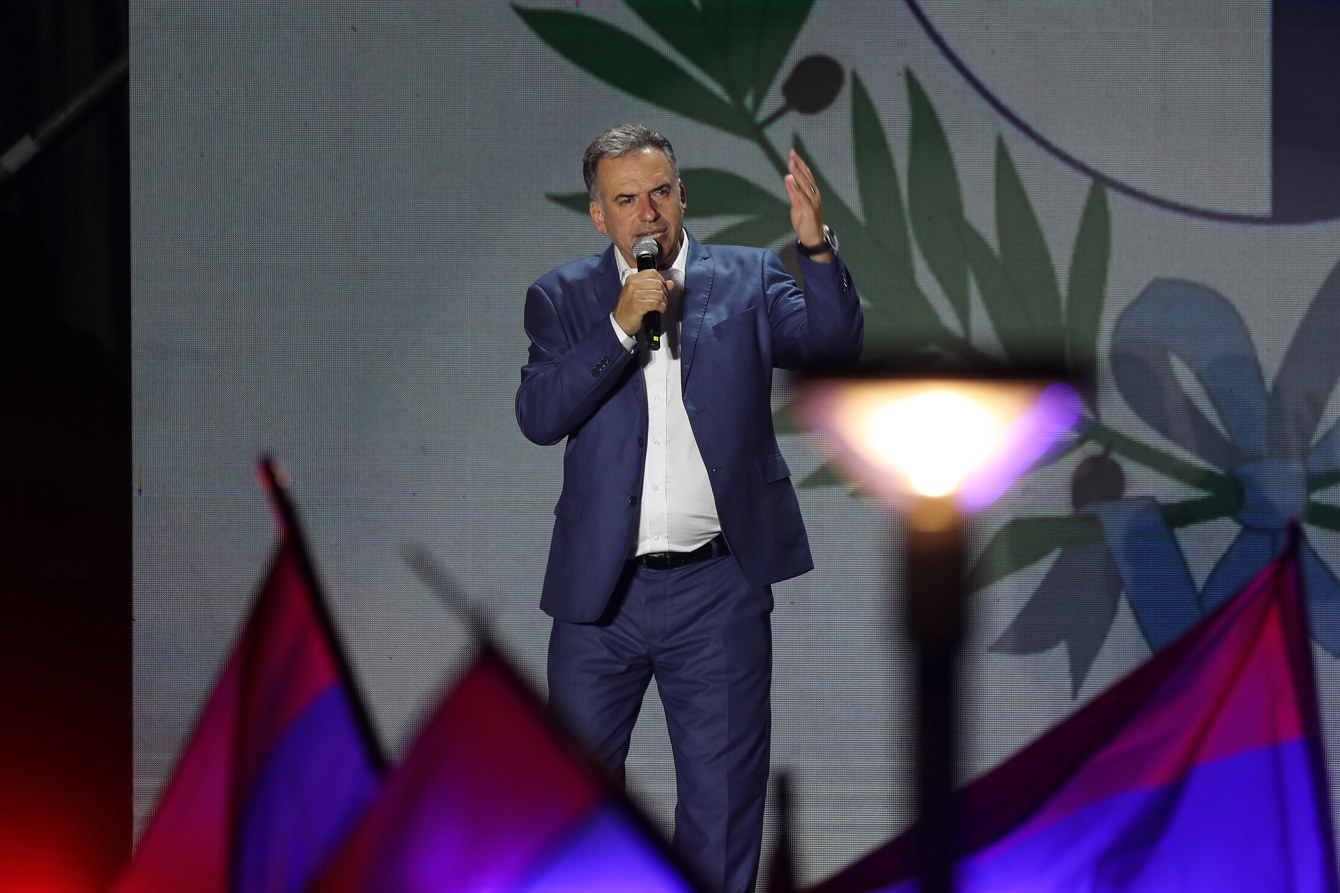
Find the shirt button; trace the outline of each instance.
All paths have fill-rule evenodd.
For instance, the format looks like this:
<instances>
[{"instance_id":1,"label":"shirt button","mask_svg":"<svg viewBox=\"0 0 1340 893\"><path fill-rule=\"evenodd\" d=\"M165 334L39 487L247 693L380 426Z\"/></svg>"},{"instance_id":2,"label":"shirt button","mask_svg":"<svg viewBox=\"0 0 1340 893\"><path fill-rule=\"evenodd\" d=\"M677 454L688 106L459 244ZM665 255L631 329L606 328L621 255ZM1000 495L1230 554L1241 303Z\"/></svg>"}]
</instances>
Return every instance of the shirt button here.
<instances>
[{"instance_id":1,"label":"shirt button","mask_svg":"<svg viewBox=\"0 0 1340 893\"><path fill-rule=\"evenodd\" d=\"M661 439L657 439L652 442L656 445L659 446L661 445Z\"/></svg>"}]
</instances>

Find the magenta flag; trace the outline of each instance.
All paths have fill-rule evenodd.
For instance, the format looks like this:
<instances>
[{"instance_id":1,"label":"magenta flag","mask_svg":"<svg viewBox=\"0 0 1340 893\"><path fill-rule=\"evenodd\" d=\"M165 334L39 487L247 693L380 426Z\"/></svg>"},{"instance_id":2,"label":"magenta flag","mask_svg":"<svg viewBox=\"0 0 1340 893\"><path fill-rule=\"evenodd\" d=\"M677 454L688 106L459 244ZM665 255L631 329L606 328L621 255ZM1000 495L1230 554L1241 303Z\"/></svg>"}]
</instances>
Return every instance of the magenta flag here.
<instances>
[{"instance_id":1,"label":"magenta flag","mask_svg":"<svg viewBox=\"0 0 1340 893\"><path fill-rule=\"evenodd\" d=\"M418 893L468 891L507 893L634 891L677 893L694 890L672 863L665 845L553 725L537 697L496 652L487 646L443 698L386 784L386 788L313 888L313 893Z\"/></svg>"},{"instance_id":2,"label":"magenta flag","mask_svg":"<svg viewBox=\"0 0 1340 893\"><path fill-rule=\"evenodd\" d=\"M309 584L300 544L285 536L247 622L164 791L130 863L112 891L126 893L299 893L327 860L380 789L381 760L318 599Z\"/></svg>"},{"instance_id":3,"label":"magenta flag","mask_svg":"<svg viewBox=\"0 0 1340 893\"><path fill-rule=\"evenodd\" d=\"M960 792L957 890L967 893L1079 891L1094 893L1232 890L1337 893L1336 863L1316 692L1296 555L1291 550L1265 569L1250 585L1166 649L1006 763ZM860 893L915 890L915 827L814 888L810 893Z\"/></svg>"}]
</instances>

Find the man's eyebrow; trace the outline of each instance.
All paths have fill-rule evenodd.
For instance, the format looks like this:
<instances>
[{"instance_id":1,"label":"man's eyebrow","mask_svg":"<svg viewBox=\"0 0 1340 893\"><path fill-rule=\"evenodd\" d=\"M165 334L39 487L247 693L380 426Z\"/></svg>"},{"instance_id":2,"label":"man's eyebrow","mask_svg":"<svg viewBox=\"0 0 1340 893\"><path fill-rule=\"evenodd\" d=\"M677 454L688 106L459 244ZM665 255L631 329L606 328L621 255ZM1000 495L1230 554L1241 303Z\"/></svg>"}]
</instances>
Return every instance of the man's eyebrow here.
<instances>
[{"instance_id":1,"label":"man's eyebrow","mask_svg":"<svg viewBox=\"0 0 1340 893\"><path fill-rule=\"evenodd\" d=\"M672 189L673 185L668 180L647 190L648 194L656 192L665 189ZM632 198L636 196L636 193L619 193L614 196L614 200L618 201L625 198Z\"/></svg>"}]
</instances>

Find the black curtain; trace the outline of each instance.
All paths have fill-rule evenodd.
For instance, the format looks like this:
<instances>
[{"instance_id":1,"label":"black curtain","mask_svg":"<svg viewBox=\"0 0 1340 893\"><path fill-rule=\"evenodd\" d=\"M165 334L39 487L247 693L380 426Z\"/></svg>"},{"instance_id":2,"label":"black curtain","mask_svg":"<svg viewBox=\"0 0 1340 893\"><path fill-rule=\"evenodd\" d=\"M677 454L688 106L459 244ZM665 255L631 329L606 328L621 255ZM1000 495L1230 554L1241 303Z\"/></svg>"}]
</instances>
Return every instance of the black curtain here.
<instances>
[{"instance_id":1,"label":"black curtain","mask_svg":"<svg viewBox=\"0 0 1340 893\"><path fill-rule=\"evenodd\" d=\"M0 889L103 890L129 853L131 834L131 503L134 487L130 432L130 274L128 93L122 79L86 117L0 185L0 407L4 436L0 437L0 705ZM8 149L84 92L127 48L127 0L31 0L7 6L0 37L0 152Z\"/></svg>"}]
</instances>

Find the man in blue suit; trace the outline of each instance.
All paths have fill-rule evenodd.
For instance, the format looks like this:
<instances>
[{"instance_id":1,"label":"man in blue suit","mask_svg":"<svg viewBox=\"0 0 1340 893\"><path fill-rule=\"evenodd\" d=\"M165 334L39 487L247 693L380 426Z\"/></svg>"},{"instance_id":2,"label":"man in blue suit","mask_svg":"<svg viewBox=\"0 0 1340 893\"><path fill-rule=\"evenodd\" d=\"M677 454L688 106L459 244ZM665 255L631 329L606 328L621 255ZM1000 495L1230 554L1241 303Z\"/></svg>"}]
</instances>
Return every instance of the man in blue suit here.
<instances>
[{"instance_id":1,"label":"man in blue suit","mask_svg":"<svg viewBox=\"0 0 1340 893\"><path fill-rule=\"evenodd\" d=\"M540 445L566 440L563 480L540 606L554 618L547 661L551 704L613 769L621 775L635 721L650 679L654 677L666 713L677 778L674 848L710 888L734 893L755 888L769 767L772 585L814 567L797 500L772 427L772 369L856 361L864 338L860 302L831 232L823 225L821 198L807 165L792 151L785 181L806 289L802 292L772 250L700 244L682 228L687 198L672 147L662 135L635 124L607 130L588 146L583 163L593 223L612 243L602 254L559 266L527 291L524 322L531 345L515 403L522 433ZM657 242L655 269L638 270L633 244L647 235ZM661 314L664 347L654 350L643 325L650 313Z\"/></svg>"}]
</instances>

